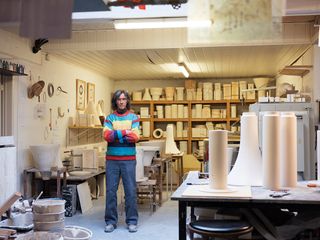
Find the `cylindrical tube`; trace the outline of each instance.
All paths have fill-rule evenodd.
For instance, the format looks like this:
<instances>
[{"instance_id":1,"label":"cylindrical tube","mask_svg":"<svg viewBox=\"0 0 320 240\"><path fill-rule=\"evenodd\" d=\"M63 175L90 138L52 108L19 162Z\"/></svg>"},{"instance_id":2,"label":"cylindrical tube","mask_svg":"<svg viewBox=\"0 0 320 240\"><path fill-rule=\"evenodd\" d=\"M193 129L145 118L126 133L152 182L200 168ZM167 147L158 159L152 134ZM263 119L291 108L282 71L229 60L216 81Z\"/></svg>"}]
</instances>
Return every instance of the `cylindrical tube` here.
<instances>
[{"instance_id":1,"label":"cylindrical tube","mask_svg":"<svg viewBox=\"0 0 320 240\"><path fill-rule=\"evenodd\" d=\"M292 112L282 112L280 118L280 181L281 187L295 187L297 184L297 122L295 114Z\"/></svg>"},{"instance_id":2,"label":"cylindrical tube","mask_svg":"<svg viewBox=\"0 0 320 240\"><path fill-rule=\"evenodd\" d=\"M270 189L275 190L280 188L280 148L279 150L280 142L280 116L278 112L266 112L263 117L262 136L262 155L263 177L263 187Z\"/></svg>"},{"instance_id":3,"label":"cylindrical tube","mask_svg":"<svg viewBox=\"0 0 320 240\"><path fill-rule=\"evenodd\" d=\"M227 159L227 130L210 130L209 133L209 188L222 190L227 189L227 176L228 172Z\"/></svg>"}]
</instances>

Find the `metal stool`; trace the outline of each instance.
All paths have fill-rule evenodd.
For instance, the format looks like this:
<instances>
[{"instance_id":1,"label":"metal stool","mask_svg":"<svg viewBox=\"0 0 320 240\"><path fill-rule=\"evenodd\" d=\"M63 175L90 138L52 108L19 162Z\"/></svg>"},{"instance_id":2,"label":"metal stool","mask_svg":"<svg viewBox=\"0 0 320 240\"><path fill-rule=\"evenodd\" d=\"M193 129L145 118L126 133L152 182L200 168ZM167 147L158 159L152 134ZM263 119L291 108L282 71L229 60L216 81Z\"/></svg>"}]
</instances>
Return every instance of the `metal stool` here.
<instances>
[{"instance_id":1,"label":"metal stool","mask_svg":"<svg viewBox=\"0 0 320 240\"><path fill-rule=\"evenodd\" d=\"M253 227L247 222L243 220L198 220L188 223L187 227L191 240L193 240L194 233L201 235L203 239L209 239L209 237L216 237L226 239L238 239L239 236L249 233L253 230Z\"/></svg>"}]
</instances>

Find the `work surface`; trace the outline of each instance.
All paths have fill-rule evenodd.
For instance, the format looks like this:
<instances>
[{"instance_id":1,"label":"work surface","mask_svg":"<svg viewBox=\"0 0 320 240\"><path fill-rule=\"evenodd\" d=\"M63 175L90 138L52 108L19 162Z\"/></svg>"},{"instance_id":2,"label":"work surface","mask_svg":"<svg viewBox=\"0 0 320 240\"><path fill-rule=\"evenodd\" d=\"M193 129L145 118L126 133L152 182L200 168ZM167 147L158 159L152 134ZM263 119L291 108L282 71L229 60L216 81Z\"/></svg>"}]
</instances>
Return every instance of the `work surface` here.
<instances>
[{"instance_id":1,"label":"work surface","mask_svg":"<svg viewBox=\"0 0 320 240\"><path fill-rule=\"evenodd\" d=\"M179 239L182 240L186 239L186 212L188 206L197 207L211 207L215 208L224 207L242 208L249 211L256 210L255 217L257 214L260 222L263 217L259 209L272 206L273 207L287 208L295 210L306 210L311 209L314 211L320 211L320 187L312 188L307 187L307 182L299 182L297 187L288 189L289 194L282 197L276 198L269 195L275 192L261 187L251 187L251 197L244 197L214 196L214 193L210 196L206 193L201 194L201 193L190 196L184 194L188 187L203 186L208 180L198 178L198 172L194 171L189 173L186 179L174 193L170 199L179 201ZM267 228L261 230L267 239L277 239L272 237L276 234L271 226L267 226ZM267 221L264 225L271 225Z\"/></svg>"}]
</instances>

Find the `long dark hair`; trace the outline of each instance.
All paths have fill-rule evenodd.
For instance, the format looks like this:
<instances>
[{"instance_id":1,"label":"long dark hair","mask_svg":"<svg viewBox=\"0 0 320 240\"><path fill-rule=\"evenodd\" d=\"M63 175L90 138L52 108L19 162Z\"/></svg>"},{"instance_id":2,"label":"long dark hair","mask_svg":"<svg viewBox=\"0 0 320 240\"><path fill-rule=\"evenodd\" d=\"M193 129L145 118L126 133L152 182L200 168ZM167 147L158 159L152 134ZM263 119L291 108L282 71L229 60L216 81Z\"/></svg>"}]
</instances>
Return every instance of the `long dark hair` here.
<instances>
[{"instance_id":1,"label":"long dark hair","mask_svg":"<svg viewBox=\"0 0 320 240\"><path fill-rule=\"evenodd\" d=\"M123 94L124 94L127 99L127 103L126 107L128 111L129 110L131 109L130 96L128 92L129 91L123 90L116 90L113 95L112 97L111 104L112 108L114 111L117 110L117 99L119 99L120 95Z\"/></svg>"}]
</instances>

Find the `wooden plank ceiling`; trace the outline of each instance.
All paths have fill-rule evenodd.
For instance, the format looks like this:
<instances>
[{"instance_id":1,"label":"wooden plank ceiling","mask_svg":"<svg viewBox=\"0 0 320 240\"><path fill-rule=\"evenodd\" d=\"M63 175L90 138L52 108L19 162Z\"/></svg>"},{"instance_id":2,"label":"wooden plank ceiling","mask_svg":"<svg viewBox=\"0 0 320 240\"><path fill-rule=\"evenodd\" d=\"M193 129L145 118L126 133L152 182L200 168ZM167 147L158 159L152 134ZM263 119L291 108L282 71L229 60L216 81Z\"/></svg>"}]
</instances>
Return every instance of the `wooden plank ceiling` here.
<instances>
[{"instance_id":1,"label":"wooden plank ceiling","mask_svg":"<svg viewBox=\"0 0 320 240\"><path fill-rule=\"evenodd\" d=\"M266 76L275 77L287 66L291 66L302 54L316 42L317 29L314 25L318 18L317 14L309 16L289 16L283 18L283 39L272 42L259 42L252 45L246 42L236 44L202 45L192 45L187 43L186 32L179 30L136 31L124 32L112 29L112 23L95 21L88 22L74 23L73 30L73 39L64 41L51 41L44 47L44 51L74 63L101 73L114 80L145 80L183 78L182 74L178 72L177 64L182 62L189 68L190 78L207 78L212 79Z\"/></svg>"},{"instance_id":2,"label":"wooden plank ceiling","mask_svg":"<svg viewBox=\"0 0 320 240\"><path fill-rule=\"evenodd\" d=\"M250 46L218 47L208 47L172 49L126 50L83 51L60 51L53 54L71 62L104 74L110 78L116 80L125 80L160 79L183 78L182 74L177 71L175 64L183 61L190 71L190 78L230 78L243 77L266 76L275 76L284 66L289 65L301 55L309 45L299 44L298 45L264 46Z\"/></svg>"}]
</instances>

